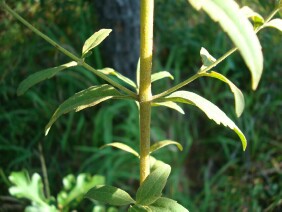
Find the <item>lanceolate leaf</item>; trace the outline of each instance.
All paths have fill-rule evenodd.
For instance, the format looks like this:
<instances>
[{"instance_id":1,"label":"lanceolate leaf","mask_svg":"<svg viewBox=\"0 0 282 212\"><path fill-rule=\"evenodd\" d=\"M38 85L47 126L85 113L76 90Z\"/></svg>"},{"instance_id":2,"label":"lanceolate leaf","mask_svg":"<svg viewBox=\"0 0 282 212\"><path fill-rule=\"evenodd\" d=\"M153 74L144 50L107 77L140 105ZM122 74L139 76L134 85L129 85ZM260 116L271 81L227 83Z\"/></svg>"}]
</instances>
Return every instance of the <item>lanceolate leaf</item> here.
<instances>
[{"instance_id":1,"label":"lanceolate leaf","mask_svg":"<svg viewBox=\"0 0 282 212\"><path fill-rule=\"evenodd\" d=\"M60 66L55 67L46 69L35 73L31 75L21 82L17 90L17 95L21 95L25 93L28 89L42 81L49 79L56 75L59 72L70 67L76 66L78 64L74 61L67 63Z\"/></svg>"},{"instance_id":2,"label":"lanceolate leaf","mask_svg":"<svg viewBox=\"0 0 282 212\"><path fill-rule=\"evenodd\" d=\"M116 142L108 144L107 144L101 147L102 148L104 148L110 146L115 147L122 150L130 153L134 155L139 158L140 157L138 153L139 152L137 152L133 149L127 145L122 143Z\"/></svg>"},{"instance_id":3,"label":"lanceolate leaf","mask_svg":"<svg viewBox=\"0 0 282 212\"><path fill-rule=\"evenodd\" d=\"M236 44L252 74L252 88L255 89L257 88L259 81L261 77L263 66L263 57L260 44L251 24L248 20L242 13L239 8L238 4L233 0L187 0L198 10L202 9L207 12L214 21L218 21L223 29L225 30L230 37L232 41Z\"/></svg>"},{"instance_id":4,"label":"lanceolate leaf","mask_svg":"<svg viewBox=\"0 0 282 212\"><path fill-rule=\"evenodd\" d=\"M188 212L188 210L181 205L179 204L175 201L171 199L163 197L161 197L152 204L153 205L147 206L154 212Z\"/></svg>"},{"instance_id":5,"label":"lanceolate leaf","mask_svg":"<svg viewBox=\"0 0 282 212\"><path fill-rule=\"evenodd\" d=\"M97 70L103 72L104 74L109 75L115 76L119 79L123 81L125 83L135 88L137 87L135 83L130 79L124 76L118 72L111 68L105 68L103 69Z\"/></svg>"},{"instance_id":6,"label":"lanceolate leaf","mask_svg":"<svg viewBox=\"0 0 282 212\"><path fill-rule=\"evenodd\" d=\"M245 104L244 97L241 91L229 80L224 76L216 72L212 71L210 72L212 73L202 73L201 75L203 76L215 78L220 80L228 84L230 88L234 95L235 101L235 108L237 116L240 117L244 109Z\"/></svg>"},{"instance_id":7,"label":"lanceolate leaf","mask_svg":"<svg viewBox=\"0 0 282 212\"><path fill-rule=\"evenodd\" d=\"M282 33L282 19L277 19L279 18L271 20L269 22L265 24L266 27L270 27L275 28L281 31Z\"/></svg>"},{"instance_id":8,"label":"lanceolate leaf","mask_svg":"<svg viewBox=\"0 0 282 212\"><path fill-rule=\"evenodd\" d=\"M156 201L161 195L162 191L166 184L166 182L171 170L170 166L166 164L163 164L162 166L156 169L149 175L138 189L137 192L136 196L136 200L137 204L142 205L149 205Z\"/></svg>"},{"instance_id":9,"label":"lanceolate leaf","mask_svg":"<svg viewBox=\"0 0 282 212\"><path fill-rule=\"evenodd\" d=\"M244 151L246 148L247 142L245 137L243 133L241 131L235 124L232 120L228 118L224 112L220 110L217 106L212 103L204 98L192 92L184 91L178 91L173 93L166 97L167 100L172 101L195 105L196 106L204 112L208 117L209 118L213 120L218 124L223 124L223 125L228 127L237 133L241 140L242 141L243 149Z\"/></svg>"},{"instance_id":10,"label":"lanceolate leaf","mask_svg":"<svg viewBox=\"0 0 282 212\"><path fill-rule=\"evenodd\" d=\"M110 29L102 29L97 32L96 32L90 37L85 41L82 51L82 58L85 58L88 52L97 46L109 35L112 30Z\"/></svg>"},{"instance_id":11,"label":"lanceolate leaf","mask_svg":"<svg viewBox=\"0 0 282 212\"><path fill-rule=\"evenodd\" d=\"M169 72L165 71L163 71L156 73L152 74L151 79L151 81L152 83L158 80L165 78L169 78L173 80L174 78Z\"/></svg>"},{"instance_id":12,"label":"lanceolate leaf","mask_svg":"<svg viewBox=\"0 0 282 212\"><path fill-rule=\"evenodd\" d=\"M62 115L68 113L72 111L76 111L76 112L86 108L94 106L102 102L112 98L121 98L126 97L120 93L113 87L109 85L105 84L103 85L90 87L77 93L68 99L60 105L51 118L45 129L45 135L47 135L53 123Z\"/></svg>"},{"instance_id":13,"label":"lanceolate leaf","mask_svg":"<svg viewBox=\"0 0 282 212\"><path fill-rule=\"evenodd\" d=\"M116 206L128 205L134 203L136 203L135 202L129 194L125 191L121 189L111 186L102 185L100 186L96 186L88 191L85 197L90 199L92 200L96 200L100 202Z\"/></svg>"},{"instance_id":14,"label":"lanceolate leaf","mask_svg":"<svg viewBox=\"0 0 282 212\"><path fill-rule=\"evenodd\" d=\"M163 140L165 141L161 141L154 144L150 147L150 153L152 153L156 151L157 151L157 150L169 145L176 145L181 152L183 149L182 145L179 143L175 141L167 140Z\"/></svg>"},{"instance_id":15,"label":"lanceolate leaf","mask_svg":"<svg viewBox=\"0 0 282 212\"><path fill-rule=\"evenodd\" d=\"M153 108L155 106L162 106L170 108L175 110L182 114L186 114L185 113L181 107L177 104L174 102L170 101L166 101L164 102L153 102L152 104Z\"/></svg>"}]
</instances>

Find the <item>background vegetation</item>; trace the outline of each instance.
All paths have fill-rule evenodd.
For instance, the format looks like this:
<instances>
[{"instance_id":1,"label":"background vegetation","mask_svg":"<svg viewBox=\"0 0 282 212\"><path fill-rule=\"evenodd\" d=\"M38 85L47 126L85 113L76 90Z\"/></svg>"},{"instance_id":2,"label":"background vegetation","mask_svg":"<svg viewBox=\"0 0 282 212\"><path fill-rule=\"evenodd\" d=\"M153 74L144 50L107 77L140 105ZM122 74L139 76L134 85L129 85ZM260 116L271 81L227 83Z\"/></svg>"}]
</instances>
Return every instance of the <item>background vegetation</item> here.
<instances>
[{"instance_id":1,"label":"background vegetation","mask_svg":"<svg viewBox=\"0 0 282 212\"><path fill-rule=\"evenodd\" d=\"M257 91L253 92L250 86L250 76L244 63L239 54L235 54L215 69L221 73L225 73L245 94L246 108L241 118L237 120L233 108L233 98L225 85L217 81L201 79L191 84L189 88L201 94L223 108L235 121L245 134L249 142L247 152L242 152L241 143L232 132L205 119L201 113L191 107L186 112L184 117L166 109L153 109L152 130L152 142L168 138L178 141L184 146L184 152L179 152L174 148L162 149L154 156L172 165L173 169L166 191L166 196L174 198L191 211L276 211L282 210L282 139L281 135L282 123L282 65L281 61L282 50L281 33L272 29L266 29L259 33L265 59L265 66L262 80ZM126 101L105 103L101 106L64 116L54 126L47 137L44 136L44 128L54 110L61 102L72 94L93 84L103 83L102 81L81 68L83 75L77 73L78 67L61 73L54 79L40 84L21 97L16 97L16 90L21 80L30 74L42 69L58 65L68 61L64 56L15 20L1 11L0 16L0 147L0 211L4 211L7 204L8 188L10 184L6 177L13 171L25 169L31 174L35 172L42 173L42 167L39 157L44 155L46 162L52 195L60 191L62 178L70 173L77 175L82 172L105 175L108 185L115 185L129 191L138 187L138 160L128 154L111 148L100 151L98 147L111 142L123 142L138 149L138 128L134 127L138 121L137 109L134 104ZM199 53L201 47L206 47L213 56L219 57L233 46L223 31L203 13L196 13L185 0L156 0L155 19L155 52L154 71L167 70L175 76L175 82L167 80L154 84L153 91L158 92L168 85L178 82L195 72L201 65ZM79 52L84 41L96 30L97 23L92 0L34 1L30 0L25 2L13 1L9 2L17 11L38 28L73 52ZM266 17L273 8L275 1L241 0L240 5L246 4ZM88 62L97 68L103 68L103 63L97 50ZM14 205L25 205L24 201L15 200ZM83 200L81 208L91 203L87 200ZM44 151L39 151L41 144Z\"/></svg>"}]
</instances>

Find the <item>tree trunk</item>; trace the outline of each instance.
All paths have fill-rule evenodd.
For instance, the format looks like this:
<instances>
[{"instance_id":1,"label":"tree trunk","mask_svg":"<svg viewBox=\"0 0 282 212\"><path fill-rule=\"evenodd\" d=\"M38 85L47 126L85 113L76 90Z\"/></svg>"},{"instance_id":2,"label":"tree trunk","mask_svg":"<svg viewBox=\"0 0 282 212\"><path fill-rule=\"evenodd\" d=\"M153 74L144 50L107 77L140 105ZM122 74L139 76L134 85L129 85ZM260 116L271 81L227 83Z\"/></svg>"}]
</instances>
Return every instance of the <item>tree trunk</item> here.
<instances>
[{"instance_id":1,"label":"tree trunk","mask_svg":"<svg viewBox=\"0 0 282 212\"><path fill-rule=\"evenodd\" d=\"M103 48L101 49L104 65L108 67L111 67L123 74L132 79L135 77L135 71L139 56L140 36L140 26L139 22L140 6L140 0L94 0L95 7L97 12L99 23L100 28L109 28L113 29L113 31L108 39L103 42Z\"/></svg>"}]
</instances>

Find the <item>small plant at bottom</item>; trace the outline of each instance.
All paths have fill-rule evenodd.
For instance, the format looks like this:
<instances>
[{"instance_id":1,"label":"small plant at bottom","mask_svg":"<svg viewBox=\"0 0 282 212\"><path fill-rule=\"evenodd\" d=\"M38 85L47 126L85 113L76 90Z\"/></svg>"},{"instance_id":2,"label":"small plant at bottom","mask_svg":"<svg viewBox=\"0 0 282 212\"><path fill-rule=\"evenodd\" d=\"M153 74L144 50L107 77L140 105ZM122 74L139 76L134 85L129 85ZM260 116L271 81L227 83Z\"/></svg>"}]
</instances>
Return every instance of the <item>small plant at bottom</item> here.
<instances>
[{"instance_id":1,"label":"small plant at bottom","mask_svg":"<svg viewBox=\"0 0 282 212\"><path fill-rule=\"evenodd\" d=\"M256 34L261 30L267 27L274 27L282 32L282 19L273 19L274 15L282 8L282 2L278 1L272 13L266 19L248 7L239 8L238 4L233 0L187 0L196 10L204 10L214 21L218 22L236 46L221 57L216 59L203 47L200 52L202 63L197 72L182 82L158 94L152 94L151 84L156 81L167 77L173 78L169 72L162 72L151 74L152 66L154 0L140 0L141 5L140 30L140 60L137 66L137 78L135 82L109 67L98 71L89 65L86 61L92 50L102 42L110 33L112 29L102 29L87 39L82 48L81 56L77 56L67 50L34 27L17 14L2 0L1 5L5 10L72 60L66 64L35 73L22 82L18 89L18 94L21 95L34 85L44 80L51 78L61 71L72 67L81 66L105 80L108 84L92 86L75 94L60 105L51 118L45 129L46 136L54 123L61 115L74 111L79 111L96 105L111 99L135 101L139 109L140 147L139 153L123 143L113 143L106 146L113 146L133 154L140 159L140 186L136 191L135 199L122 189L106 185L98 185L92 188L86 193L85 197L115 206L129 206L128 211L168 211L183 212L188 210L173 200L162 196L162 192L165 186L171 170L170 166L150 156L152 152L171 144L176 145L181 150L182 146L175 141L166 140L158 142L151 146L150 139L151 108L163 106L185 114L179 103L195 106L206 114L208 118L231 129L239 135L244 151L247 146L247 141L243 133L229 117L218 107L203 97L193 92L181 90L183 87L201 77L208 77L217 79L227 84L234 95L236 116L240 116L244 109L244 97L239 88L223 75L214 70L216 66L233 53L238 50L241 54L251 73L253 91L257 88L262 74L263 66L263 57L260 43Z\"/></svg>"}]
</instances>

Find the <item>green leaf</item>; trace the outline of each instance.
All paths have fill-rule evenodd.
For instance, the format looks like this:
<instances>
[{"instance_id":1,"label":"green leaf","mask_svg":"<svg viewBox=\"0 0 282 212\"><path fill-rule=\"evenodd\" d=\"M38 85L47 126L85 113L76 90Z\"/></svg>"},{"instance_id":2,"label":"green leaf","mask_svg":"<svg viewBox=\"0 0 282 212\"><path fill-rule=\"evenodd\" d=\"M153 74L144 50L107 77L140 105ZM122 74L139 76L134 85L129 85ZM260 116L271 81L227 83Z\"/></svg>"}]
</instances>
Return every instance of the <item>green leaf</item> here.
<instances>
[{"instance_id":1,"label":"green leaf","mask_svg":"<svg viewBox=\"0 0 282 212\"><path fill-rule=\"evenodd\" d=\"M250 8L246 6L245 6L241 8L241 12L246 16L244 17L250 18L252 18L250 19L254 22L254 26L257 27L262 25L265 21L263 17L259 14L256 12L255 12Z\"/></svg>"},{"instance_id":2,"label":"green leaf","mask_svg":"<svg viewBox=\"0 0 282 212\"><path fill-rule=\"evenodd\" d=\"M170 165L164 164L160 167L155 170L149 175L138 189L137 192L136 196L136 200L137 204L142 205L149 205L151 204L161 197L162 191L166 184L168 176L169 176L171 169Z\"/></svg>"},{"instance_id":3,"label":"green leaf","mask_svg":"<svg viewBox=\"0 0 282 212\"><path fill-rule=\"evenodd\" d=\"M200 55L202 60L203 65L200 70L202 70L209 66L213 64L216 60L213 56L211 56L207 50L203 47L202 47L200 51Z\"/></svg>"},{"instance_id":4,"label":"green leaf","mask_svg":"<svg viewBox=\"0 0 282 212\"><path fill-rule=\"evenodd\" d=\"M203 76L215 78L220 80L228 84L231 90L234 95L235 101L235 108L236 114L239 118L240 117L244 109L245 105L244 97L241 91L229 80L224 76L216 72L212 71L210 72L212 73L202 73L201 75Z\"/></svg>"},{"instance_id":5,"label":"green leaf","mask_svg":"<svg viewBox=\"0 0 282 212\"><path fill-rule=\"evenodd\" d=\"M94 200L100 201L100 202L112 205L117 206L127 205L135 202L127 192L118 188L111 186L101 185L103 186L97 186L89 190L85 196L87 198Z\"/></svg>"},{"instance_id":6,"label":"green leaf","mask_svg":"<svg viewBox=\"0 0 282 212\"><path fill-rule=\"evenodd\" d=\"M135 88L137 87L135 83L130 79L124 76L118 72L111 68L106 68L102 69L97 70L101 72L102 72L106 75L111 75L116 77L121 80L125 83Z\"/></svg>"},{"instance_id":7,"label":"green leaf","mask_svg":"<svg viewBox=\"0 0 282 212\"><path fill-rule=\"evenodd\" d=\"M31 75L21 82L17 90L17 95L21 95L25 93L28 89L42 81L49 79L56 75L59 72L70 67L76 66L78 64L74 61L67 63L60 66L55 67L46 69L41 71L39 71Z\"/></svg>"},{"instance_id":8,"label":"green leaf","mask_svg":"<svg viewBox=\"0 0 282 212\"><path fill-rule=\"evenodd\" d=\"M184 91L178 91L173 93L166 97L165 98L170 101L180 102L197 106L200 109L211 119L215 121L217 124L221 124L221 122L224 126L228 127L237 133L237 134L240 138L242 143L243 149L244 150L246 149L247 143L246 139L244 135L241 131L235 124L232 120L228 118L224 112L220 110L217 106L212 103L204 98L192 92Z\"/></svg>"},{"instance_id":9,"label":"green leaf","mask_svg":"<svg viewBox=\"0 0 282 212\"><path fill-rule=\"evenodd\" d=\"M39 174L35 173L36 174L33 174L31 180L27 172L21 171L23 172L12 172L10 176L9 175L9 180L12 182L13 186L9 188L9 193L13 196L17 197L18 198L25 198L31 201L33 205L29 207L29 211L48 211L52 212L56 211L55 207L48 204L47 201L48 201L44 195L43 186L42 180Z\"/></svg>"},{"instance_id":10,"label":"green leaf","mask_svg":"<svg viewBox=\"0 0 282 212\"><path fill-rule=\"evenodd\" d=\"M255 33L251 24L248 20L242 13L239 8L238 4L233 0L187 0L198 10L202 9L209 14L212 19L219 22L221 26L227 33L231 39L235 44L238 48L245 61L251 72L252 76L252 88L255 90L257 87L260 80L263 68L263 57L260 43Z\"/></svg>"},{"instance_id":11,"label":"green leaf","mask_svg":"<svg viewBox=\"0 0 282 212\"><path fill-rule=\"evenodd\" d=\"M129 207L128 212L152 212L150 208L147 206L133 205L135 206L130 206L130 209Z\"/></svg>"},{"instance_id":12,"label":"green leaf","mask_svg":"<svg viewBox=\"0 0 282 212\"><path fill-rule=\"evenodd\" d=\"M269 22L265 24L265 27L270 27L275 28L281 31L282 33L282 19L280 19L276 18L278 19L273 19L269 21Z\"/></svg>"},{"instance_id":13,"label":"green leaf","mask_svg":"<svg viewBox=\"0 0 282 212\"><path fill-rule=\"evenodd\" d=\"M75 208L83 198L86 192L93 187L97 185L100 185L105 183L105 179L103 176L97 175L92 176L88 174L82 173L75 178L73 174L71 174L63 178L63 182L64 188L58 195L57 199L59 208L69 209L70 207Z\"/></svg>"},{"instance_id":14,"label":"green leaf","mask_svg":"<svg viewBox=\"0 0 282 212\"><path fill-rule=\"evenodd\" d=\"M151 81L152 83L158 80L165 78L169 78L173 80L174 78L169 72L165 71L160 71L162 72L155 73L151 75Z\"/></svg>"},{"instance_id":15,"label":"green leaf","mask_svg":"<svg viewBox=\"0 0 282 212\"><path fill-rule=\"evenodd\" d=\"M45 129L45 135L47 135L51 127L56 120L62 115L68 113L72 111L76 111L76 112L84 109L90 107L94 106L102 102L112 98L121 98L126 97L120 93L113 87L109 85L105 84L104 85L94 86L88 88L77 93L62 103L57 109L51 118Z\"/></svg>"},{"instance_id":16,"label":"green leaf","mask_svg":"<svg viewBox=\"0 0 282 212\"><path fill-rule=\"evenodd\" d=\"M156 160L153 156L150 155L150 172L152 172L157 169L164 166L164 165L168 165L166 164L160 160Z\"/></svg>"},{"instance_id":17,"label":"green leaf","mask_svg":"<svg viewBox=\"0 0 282 212\"><path fill-rule=\"evenodd\" d=\"M138 153L139 152L137 152L129 146L125 144L117 142L115 142L113 143L107 144L102 146L101 149L107 147L111 146L114 147L115 147L122 150L130 153L134 155L139 158L140 157Z\"/></svg>"},{"instance_id":18,"label":"green leaf","mask_svg":"<svg viewBox=\"0 0 282 212\"><path fill-rule=\"evenodd\" d=\"M179 143L175 141L169 140L164 140L159 142L158 142L154 144L150 147L150 153L152 153L166 146L171 145L176 145L181 152L183 149L182 145Z\"/></svg>"},{"instance_id":19,"label":"green leaf","mask_svg":"<svg viewBox=\"0 0 282 212\"><path fill-rule=\"evenodd\" d=\"M110 34L112 30L110 29L102 29L97 32L96 32L90 37L85 41L82 51L82 58L85 58L88 52L97 46Z\"/></svg>"},{"instance_id":20,"label":"green leaf","mask_svg":"<svg viewBox=\"0 0 282 212\"><path fill-rule=\"evenodd\" d=\"M188 212L188 210L181 205L177 203L177 201L168 198L162 197L161 197L152 204L153 205L147 206L152 210L150 211L157 212Z\"/></svg>"},{"instance_id":21,"label":"green leaf","mask_svg":"<svg viewBox=\"0 0 282 212\"><path fill-rule=\"evenodd\" d=\"M185 114L184 110L177 104L171 101L166 101L162 102L153 102L152 105L153 107L162 106L170 108L175 110L182 114Z\"/></svg>"}]
</instances>

